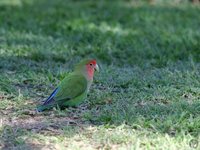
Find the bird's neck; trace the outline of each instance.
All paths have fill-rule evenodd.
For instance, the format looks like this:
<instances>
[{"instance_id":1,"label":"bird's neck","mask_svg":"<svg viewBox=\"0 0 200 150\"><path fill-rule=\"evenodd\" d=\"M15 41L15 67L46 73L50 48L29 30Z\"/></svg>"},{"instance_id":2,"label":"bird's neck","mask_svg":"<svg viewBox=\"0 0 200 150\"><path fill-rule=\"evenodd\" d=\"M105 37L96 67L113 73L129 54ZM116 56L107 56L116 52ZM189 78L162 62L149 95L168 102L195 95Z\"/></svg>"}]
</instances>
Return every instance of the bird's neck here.
<instances>
[{"instance_id":1,"label":"bird's neck","mask_svg":"<svg viewBox=\"0 0 200 150\"><path fill-rule=\"evenodd\" d=\"M89 80L93 80L94 73L94 69L90 68L92 67L86 66L86 73L87 77Z\"/></svg>"},{"instance_id":2,"label":"bird's neck","mask_svg":"<svg viewBox=\"0 0 200 150\"><path fill-rule=\"evenodd\" d=\"M93 69L90 67L87 66L81 69L75 71L78 72L79 72L84 75L84 77L88 80L86 81L92 82L93 80L94 73L94 69Z\"/></svg>"}]
</instances>

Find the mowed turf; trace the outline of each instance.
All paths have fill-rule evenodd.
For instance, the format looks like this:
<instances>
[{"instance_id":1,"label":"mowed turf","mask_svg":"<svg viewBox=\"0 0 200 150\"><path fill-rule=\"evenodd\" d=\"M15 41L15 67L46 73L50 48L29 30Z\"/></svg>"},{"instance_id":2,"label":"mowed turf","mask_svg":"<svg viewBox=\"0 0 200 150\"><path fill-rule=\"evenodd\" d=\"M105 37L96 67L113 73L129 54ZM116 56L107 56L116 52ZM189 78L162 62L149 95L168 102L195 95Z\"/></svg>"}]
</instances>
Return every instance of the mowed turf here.
<instances>
[{"instance_id":1,"label":"mowed turf","mask_svg":"<svg viewBox=\"0 0 200 150\"><path fill-rule=\"evenodd\" d=\"M83 0L3 0L0 3L0 149L104 149L186 149L196 149L200 148L200 41L200 6L188 4L184 1L176 4L172 3L165 4L161 2L149 5L148 3L131 0L102 1ZM100 66L100 73L95 74L95 79L87 99L79 108L68 108L64 110L55 109L39 113L35 113L36 106L49 96L56 85L72 70L74 65L80 60L88 57L97 59Z\"/></svg>"}]
</instances>

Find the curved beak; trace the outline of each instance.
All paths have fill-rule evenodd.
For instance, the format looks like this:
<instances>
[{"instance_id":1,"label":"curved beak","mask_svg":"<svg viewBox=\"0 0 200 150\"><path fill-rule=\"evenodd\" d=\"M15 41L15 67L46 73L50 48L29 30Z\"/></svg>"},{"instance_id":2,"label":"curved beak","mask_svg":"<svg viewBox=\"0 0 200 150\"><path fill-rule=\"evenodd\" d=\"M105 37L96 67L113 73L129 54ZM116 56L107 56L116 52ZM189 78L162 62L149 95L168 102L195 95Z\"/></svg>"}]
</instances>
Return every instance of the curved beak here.
<instances>
[{"instance_id":1,"label":"curved beak","mask_svg":"<svg viewBox=\"0 0 200 150\"><path fill-rule=\"evenodd\" d=\"M98 64L96 64L94 69L98 72L99 72L99 68Z\"/></svg>"}]
</instances>

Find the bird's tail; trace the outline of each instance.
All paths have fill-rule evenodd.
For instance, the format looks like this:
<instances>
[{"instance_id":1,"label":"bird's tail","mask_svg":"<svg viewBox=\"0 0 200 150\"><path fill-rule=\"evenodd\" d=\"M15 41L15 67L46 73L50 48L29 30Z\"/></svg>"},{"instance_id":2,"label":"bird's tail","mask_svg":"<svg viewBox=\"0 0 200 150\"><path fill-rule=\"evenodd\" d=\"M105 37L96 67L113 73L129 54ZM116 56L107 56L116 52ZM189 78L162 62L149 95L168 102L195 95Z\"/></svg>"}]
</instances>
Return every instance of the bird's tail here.
<instances>
[{"instance_id":1,"label":"bird's tail","mask_svg":"<svg viewBox=\"0 0 200 150\"><path fill-rule=\"evenodd\" d=\"M52 108L52 106L48 105L43 105L45 104L38 106L36 109L37 112L41 112L45 110L48 110Z\"/></svg>"},{"instance_id":2,"label":"bird's tail","mask_svg":"<svg viewBox=\"0 0 200 150\"><path fill-rule=\"evenodd\" d=\"M42 105L38 106L36 109L37 112L41 112L45 110L51 109L54 105L54 100L55 102L54 97L56 94L58 90L58 88L56 88L52 93L45 101Z\"/></svg>"}]
</instances>

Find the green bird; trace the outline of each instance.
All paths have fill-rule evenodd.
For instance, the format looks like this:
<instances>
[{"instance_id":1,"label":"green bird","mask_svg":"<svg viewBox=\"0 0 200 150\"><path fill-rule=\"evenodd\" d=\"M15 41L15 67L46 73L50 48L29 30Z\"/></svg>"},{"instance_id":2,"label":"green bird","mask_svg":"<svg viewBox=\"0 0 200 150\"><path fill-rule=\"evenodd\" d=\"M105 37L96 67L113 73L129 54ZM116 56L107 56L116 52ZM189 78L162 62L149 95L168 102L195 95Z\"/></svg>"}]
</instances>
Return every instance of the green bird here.
<instances>
[{"instance_id":1,"label":"green bird","mask_svg":"<svg viewBox=\"0 0 200 150\"><path fill-rule=\"evenodd\" d=\"M37 111L40 112L50 109L54 107L58 107L63 108L70 106L76 106L83 102L86 97L90 87L93 81L93 78L95 70L99 71L99 68L97 63L96 60L92 59L82 60L79 64L78 63L75 67L74 72L73 72L63 79L57 87L52 93L45 101L43 104L37 107Z\"/></svg>"}]
</instances>

